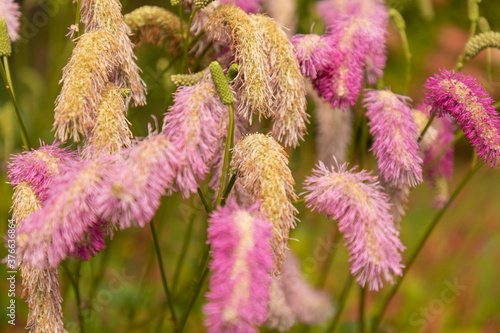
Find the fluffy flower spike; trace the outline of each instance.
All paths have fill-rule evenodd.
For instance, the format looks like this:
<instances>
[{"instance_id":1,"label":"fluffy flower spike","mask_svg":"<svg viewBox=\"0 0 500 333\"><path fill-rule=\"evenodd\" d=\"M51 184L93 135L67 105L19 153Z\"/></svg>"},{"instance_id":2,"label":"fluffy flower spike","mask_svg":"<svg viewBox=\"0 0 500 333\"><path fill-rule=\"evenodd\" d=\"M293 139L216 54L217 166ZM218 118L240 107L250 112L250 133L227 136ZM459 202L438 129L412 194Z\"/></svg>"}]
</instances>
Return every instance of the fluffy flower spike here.
<instances>
[{"instance_id":1,"label":"fluffy flower spike","mask_svg":"<svg viewBox=\"0 0 500 333\"><path fill-rule=\"evenodd\" d=\"M295 227L295 215L297 211L290 201L297 199L293 188L294 180L288 165L287 155L283 149L272 137L256 133L247 136L234 147L232 156L231 167L237 169L239 179L237 181L252 194L253 200L261 202L261 210L265 217L274 225L273 232L272 247L275 259L275 273L278 274L287 249L290 229Z\"/></svg>"},{"instance_id":2,"label":"fluffy flower spike","mask_svg":"<svg viewBox=\"0 0 500 333\"><path fill-rule=\"evenodd\" d=\"M206 295L209 303L204 306L204 312L207 316L206 323L209 333L222 332L258 332L256 325L260 326L266 320L266 308L269 297L269 290L271 281L270 272L273 262L270 242L272 225L269 221L265 220L259 212L259 205L255 204L248 210L240 208L232 199L225 207L221 207L209 217L208 242L211 246L211 253L212 259L210 266L212 273L209 285L210 290Z\"/></svg>"},{"instance_id":3,"label":"fluffy flower spike","mask_svg":"<svg viewBox=\"0 0 500 333\"><path fill-rule=\"evenodd\" d=\"M370 133L374 136L374 141L372 149L377 157L378 167L385 182L392 182L397 185L402 184L414 187L422 182L422 160L418 154L419 148L417 140L418 136L417 128L412 109L407 105L409 98L399 95L393 93L389 90L382 91L367 89L364 100L364 106L369 110L366 114L369 120Z\"/></svg>"},{"instance_id":4,"label":"fluffy flower spike","mask_svg":"<svg viewBox=\"0 0 500 333\"><path fill-rule=\"evenodd\" d=\"M364 170L356 173L347 169L347 162L339 166L336 172L332 166L330 170L320 161L313 171L313 175L307 178L304 183L304 188L307 192L305 199L308 207L314 209L337 221L339 229L343 234L350 257L351 273L362 287L367 283L370 290L378 291L382 286L384 280L390 283L394 283L393 275L402 275L401 252L404 248L398 237L398 232L395 228L390 211L389 198L382 190L375 177Z\"/></svg>"},{"instance_id":5,"label":"fluffy flower spike","mask_svg":"<svg viewBox=\"0 0 500 333\"><path fill-rule=\"evenodd\" d=\"M12 0L0 0L0 19L4 20L7 27L7 32L12 42L16 41L20 38L19 34L20 22L19 22L21 15L19 5L16 1Z\"/></svg>"},{"instance_id":6,"label":"fluffy flower spike","mask_svg":"<svg viewBox=\"0 0 500 333\"><path fill-rule=\"evenodd\" d=\"M480 84L471 76L467 76L459 72L445 70L441 70L440 73L428 79L426 83L426 104L432 107L432 112L437 112L437 116L449 115L455 120L463 131L465 136L472 146L479 157L484 159L485 164L489 159L492 167L499 163L500 151L500 119L498 113L492 105L493 101Z\"/></svg>"}]
</instances>

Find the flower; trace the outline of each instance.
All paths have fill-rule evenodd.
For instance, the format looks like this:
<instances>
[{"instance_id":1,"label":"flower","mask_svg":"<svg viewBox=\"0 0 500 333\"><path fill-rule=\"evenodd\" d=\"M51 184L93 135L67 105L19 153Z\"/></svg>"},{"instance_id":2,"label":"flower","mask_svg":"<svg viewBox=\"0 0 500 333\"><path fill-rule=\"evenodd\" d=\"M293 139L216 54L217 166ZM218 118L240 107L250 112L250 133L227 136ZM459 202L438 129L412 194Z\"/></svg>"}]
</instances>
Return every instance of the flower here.
<instances>
[{"instance_id":1,"label":"flower","mask_svg":"<svg viewBox=\"0 0 500 333\"><path fill-rule=\"evenodd\" d=\"M383 280L393 284L394 280L393 275L402 275L401 252L404 248L398 237L398 232L395 228L390 211L389 198L382 190L375 177L365 171L355 172L347 170L347 163L341 164L336 172L332 166L330 170L320 161L313 171L313 175L305 179L304 186L306 193L305 199L308 208L315 209L338 222L338 226L344 237L349 256L351 274L356 277L356 281L364 287L367 282L370 290L378 291L383 285Z\"/></svg>"},{"instance_id":2,"label":"flower","mask_svg":"<svg viewBox=\"0 0 500 333\"><path fill-rule=\"evenodd\" d=\"M378 168L385 182L392 182L396 185L403 184L413 187L422 182L422 160L419 155L419 149L417 140L418 134L413 112L407 104L409 98L399 95L393 93L389 90L380 91L367 89L363 101L364 105L368 110L366 114L369 120L368 126L373 137L374 141L372 148L377 158Z\"/></svg>"},{"instance_id":3,"label":"flower","mask_svg":"<svg viewBox=\"0 0 500 333\"><path fill-rule=\"evenodd\" d=\"M7 28L7 32L12 42L18 41L20 37L19 32L20 24L20 20L21 14L19 5L16 1L12 0L0 0L0 19L3 19L5 21Z\"/></svg>"},{"instance_id":4,"label":"flower","mask_svg":"<svg viewBox=\"0 0 500 333\"><path fill-rule=\"evenodd\" d=\"M291 42L295 48L295 53L299 61L300 67L303 75L314 79L317 77L318 73L328 66L331 61L330 57L334 47L330 44L331 40L325 36L321 36L316 34L309 34L305 35L299 34L292 37Z\"/></svg>"},{"instance_id":5,"label":"flower","mask_svg":"<svg viewBox=\"0 0 500 333\"><path fill-rule=\"evenodd\" d=\"M47 194L47 198L44 203L44 207L38 210L25 219L18 229L18 253L23 260L40 269L46 268L48 262L51 267L57 267L63 259L76 252L95 223L98 223L99 219L94 204L94 197L100 189L100 185L110 169L113 159L106 157L101 157L96 159L72 162L68 167L67 171L52 181ZM101 249L101 241L96 238L96 244L89 244L93 249Z\"/></svg>"},{"instance_id":6,"label":"flower","mask_svg":"<svg viewBox=\"0 0 500 333\"><path fill-rule=\"evenodd\" d=\"M206 78L197 84L189 87L179 87L174 95L174 104L169 108L169 112L165 114L163 132L168 140L172 142L179 154L178 166L176 170L176 178L175 188L180 190L185 198L197 191L199 181L204 180L209 171L212 160L215 156L217 146L223 135L219 128L222 116L228 114L228 107L222 103L208 72Z\"/></svg>"},{"instance_id":7,"label":"flower","mask_svg":"<svg viewBox=\"0 0 500 333\"><path fill-rule=\"evenodd\" d=\"M139 74L140 70L135 62L136 57L133 51L133 44L130 39L131 30L124 21L124 17L121 13L122 6L120 0L83 0L81 4L81 19L85 26L85 32L90 32L98 30L107 30L113 34L119 46L119 52L123 55L123 60L114 75L113 81L118 87L129 90L129 97L133 100L135 105L146 105L146 86ZM128 99L126 104L128 105Z\"/></svg>"},{"instance_id":8,"label":"flower","mask_svg":"<svg viewBox=\"0 0 500 333\"><path fill-rule=\"evenodd\" d=\"M293 188L294 180L288 165L287 155L283 149L272 137L257 133L248 135L233 148L231 167L237 170L237 180L252 196L254 202L259 201L261 205L261 212L274 226L273 230L272 247L274 254L274 274L279 274L281 264L286 254L290 229L295 227L296 221L295 215L297 211L291 202L297 198Z\"/></svg>"},{"instance_id":9,"label":"flower","mask_svg":"<svg viewBox=\"0 0 500 333\"><path fill-rule=\"evenodd\" d=\"M153 132L143 140L136 142L133 146L124 150L124 160L111 166L111 170L103 183L95 200L96 209L101 217L109 220L115 225L123 229L135 225L141 227L150 222L159 206L161 196L172 189L179 162L179 154L174 144L162 133Z\"/></svg>"},{"instance_id":10,"label":"flower","mask_svg":"<svg viewBox=\"0 0 500 333\"><path fill-rule=\"evenodd\" d=\"M223 4L234 4L239 7L247 13L256 13L260 11L260 3L264 0L221 0L220 2Z\"/></svg>"},{"instance_id":11,"label":"flower","mask_svg":"<svg viewBox=\"0 0 500 333\"><path fill-rule=\"evenodd\" d=\"M209 266L212 272L209 284L209 291L206 295L208 302L204 307L204 312L207 316L205 323L208 328L208 332L258 332L255 326L262 325L266 318L266 308L269 297L269 291L271 280L269 273L272 268L272 255L270 243L272 225L259 212L259 205L255 204L248 210L239 207L234 201L230 200L225 207L220 207L209 216L208 242L211 246L210 252L212 259Z\"/></svg>"},{"instance_id":12,"label":"flower","mask_svg":"<svg viewBox=\"0 0 500 333\"><path fill-rule=\"evenodd\" d=\"M438 116L442 117L446 114L450 115L457 123L467 139L473 147L478 156L483 159L485 163L490 159L492 167L497 164L500 154L500 119L496 110L492 105L493 101L480 84L474 78L455 71L441 70L438 74L428 79L425 86L426 88L425 94L426 96L425 103L432 108L432 112L436 112Z\"/></svg>"}]
</instances>

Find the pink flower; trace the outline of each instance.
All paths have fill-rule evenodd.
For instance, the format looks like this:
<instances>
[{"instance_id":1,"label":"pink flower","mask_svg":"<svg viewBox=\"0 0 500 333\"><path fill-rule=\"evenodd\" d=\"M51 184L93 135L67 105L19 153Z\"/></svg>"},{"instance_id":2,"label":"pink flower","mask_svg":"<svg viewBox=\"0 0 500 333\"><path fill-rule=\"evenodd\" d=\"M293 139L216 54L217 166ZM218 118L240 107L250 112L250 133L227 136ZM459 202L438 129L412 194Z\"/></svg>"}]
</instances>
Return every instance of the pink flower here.
<instances>
[{"instance_id":1,"label":"pink flower","mask_svg":"<svg viewBox=\"0 0 500 333\"><path fill-rule=\"evenodd\" d=\"M174 144L162 133L153 132L145 139L125 150L125 159L119 163L115 164L108 172L108 177L101 188L96 200L97 209L102 217L108 219L114 224L124 229L134 225L141 227L150 222L159 206L161 197L168 190L172 189L179 162L179 154Z\"/></svg>"},{"instance_id":2,"label":"pink flower","mask_svg":"<svg viewBox=\"0 0 500 333\"><path fill-rule=\"evenodd\" d=\"M318 8L327 25L327 30L331 37L330 43L334 50L330 57L331 61L318 76L313 83L319 94L326 101L331 103L334 108L339 107L345 110L349 106L353 106L356 102L360 92L366 67L367 78L370 84L376 83L377 78L382 77L386 59L385 37L387 33L388 16L388 8L379 0L354 0L352 1L323 1L318 3Z\"/></svg>"},{"instance_id":3,"label":"pink flower","mask_svg":"<svg viewBox=\"0 0 500 333\"><path fill-rule=\"evenodd\" d=\"M18 230L18 237L19 253L24 260L43 270L47 263L53 267L57 267L61 261L71 254L77 253L82 244L96 250L102 248L102 239L99 237L87 236L93 233L93 226L100 221L94 205L94 197L100 190L100 186L103 180L107 176L114 159L110 157L103 157L93 160L85 160L71 163L68 171L53 181L48 190L48 195L43 208L38 210L27 218L20 226ZM90 245L85 241L90 240Z\"/></svg>"},{"instance_id":4,"label":"pink flower","mask_svg":"<svg viewBox=\"0 0 500 333\"><path fill-rule=\"evenodd\" d=\"M492 167L496 164L500 156L500 119L498 113L492 105L493 101L480 84L471 76L466 76L462 73L451 71L441 70L440 73L428 79L426 83L426 104L432 107L432 112L437 112L438 117L447 114L454 118L479 157L484 159L485 164L489 159Z\"/></svg>"},{"instance_id":5,"label":"pink flower","mask_svg":"<svg viewBox=\"0 0 500 333\"><path fill-rule=\"evenodd\" d=\"M434 120L432 124L433 128L435 128L437 132L436 138L432 145L428 149L424 151L424 165L428 164L436 158L447 145L455 139L455 126L450 117L445 116L445 117ZM454 163L454 146L450 146L442 156L433 165L427 172L427 176L432 182L439 177L444 177L449 181L451 181Z\"/></svg>"},{"instance_id":6,"label":"pink flower","mask_svg":"<svg viewBox=\"0 0 500 333\"><path fill-rule=\"evenodd\" d=\"M204 180L210 169L211 162L215 155L218 142L221 138L221 132L219 128L222 115L228 114L227 106L223 105L217 93L209 74L205 79L195 85L186 87L179 87L174 96L174 105L169 108L169 112L165 114L163 132L167 139L171 141L175 150L179 152L178 165L176 169L176 183L174 188L180 190L184 197L189 197L190 193L196 193L198 186L198 182Z\"/></svg>"},{"instance_id":7,"label":"pink flower","mask_svg":"<svg viewBox=\"0 0 500 333\"><path fill-rule=\"evenodd\" d=\"M76 162L78 160L76 153L67 148L60 148L61 143L55 142L51 145L46 145L42 143L40 148L29 151L25 151L12 157L12 161L8 165L8 178L12 186L16 186L22 182L27 182L35 192L41 202L47 200L47 191L51 182L59 173L67 171L69 165Z\"/></svg>"},{"instance_id":8,"label":"pink flower","mask_svg":"<svg viewBox=\"0 0 500 333\"><path fill-rule=\"evenodd\" d=\"M329 38L325 36L321 36L314 34L300 35L300 34L292 37L291 41L295 48L295 52L300 64L302 74L307 77L314 79L317 77L317 73L322 71L332 61L331 54L334 49Z\"/></svg>"},{"instance_id":9,"label":"pink flower","mask_svg":"<svg viewBox=\"0 0 500 333\"><path fill-rule=\"evenodd\" d=\"M419 155L419 148L417 140L419 135L413 113L407 103L410 98L399 95L393 93L389 90L382 91L367 89L363 102L368 111L366 114L369 120L369 128L374 140L372 148L377 158L378 168L385 182L392 182L396 185L407 185L414 187L422 182L422 160Z\"/></svg>"},{"instance_id":10,"label":"pink flower","mask_svg":"<svg viewBox=\"0 0 500 333\"><path fill-rule=\"evenodd\" d=\"M20 23L19 21L21 16L20 8L18 3L12 0L0 0L0 19L3 19L5 21L7 28L7 32L12 42L17 41L20 37L19 33Z\"/></svg>"},{"instance_id":11,"label":"pink flower","mask_svg":"<svg viewBox=\"0 0 500 333\"><path fill-rule=\"evenodd\" d=\"M209 285L210 290L207 294L208 303L204 307L204 312L207 316L206 323L209 333L220 332L259 332L255 326L262 325L266 319L266 311L271 280L270 273L273 266L273 258L270 241L272 225L258 212L259 208L258 203L248 210L239 207L234 200L230 200L225 207L221 207L210 215L208 233L208 242L211 246L211 252L212 259L210 266L212 273Z\"/></svg>"},{"instance_id":12,"label":"pink flower","mask_svg":"<svg viewBox=\"0 0 500 333\"><path fill-rule=\"evenodd\" d=\"M376 178L364 170L357 173L347 170L347 162L339 166L336 172L333 167L329 169L320 161L312 175L305 180L304 185L307 194L305 198L308 208L316 209L320 212L337 221L339 229L343 234L350 257L351 273L362 287L368 282L369 289L377 291L383 284L382 280L394 284L393 275L402 275L401 252L405 249L398 237L398 232L395 228L390 211L389 198L383 191Z\"/></svg>"}]
</instances>

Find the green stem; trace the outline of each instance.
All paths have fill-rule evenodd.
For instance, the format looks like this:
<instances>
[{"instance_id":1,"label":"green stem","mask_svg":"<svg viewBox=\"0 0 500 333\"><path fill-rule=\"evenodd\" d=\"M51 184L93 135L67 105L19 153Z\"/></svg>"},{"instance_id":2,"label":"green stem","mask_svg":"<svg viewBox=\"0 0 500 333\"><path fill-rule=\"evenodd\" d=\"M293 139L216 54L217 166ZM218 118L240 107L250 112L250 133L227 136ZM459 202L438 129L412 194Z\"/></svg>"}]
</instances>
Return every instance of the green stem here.
<instances>
[{"instance_id":1,"label":"green stem","mask_svg":"<svg viewBox=\"0 0 500 333\"><path fill-rule=\"evenodd\" d=\"M301 204L305 202L305 198L301 198L299 199L298 199L294 201L292 201L292 204L295 205Z\"/></svg>"},{"instance_id":2,"label":"green stem","mask_svg":"<svg viewBox=\"0 0 500 333\"><path fill-rule=\"evenodd\" d=\"M361 136L360 149L360 169L363 169L365 166L367 151L368 131L367 121L367 117L363 114L362 122L361 126L362 126L361 130L362 130Z\"/></svg>"},{"instance_id":3,"label":"green stem","mask_svg":"<svg viewBox=\"0 0 500 333\"><path fill-rule=\"evenodd\" d=\"M75 295L75 301L77 309L78 321L79 323L80 333L84 333L85 332L83 314L81 306L79 287L80 270L81 266L81 260L78 260L75 277L74 279L70 271L65 262L64 261L61 265L65 271L68 276L71 285L72 285Z\"/></svg>"},{"instance_id":4,"label":"green stem","mask_svg":"<svg viewBox=\"0 0 500 333\"><path fill-rule=\"evenodd\" d=\"M323 269L317 283L317 287L322 289L326 281L327 277L335 256L337 247L338 247L339 235L340 233L336 231L334 237L333 242L326 264Z\"/></svg>"},{"instance_id":5,"label":"green stem","mask_svg":"<svg viewBox=\"0 0 500 333\"><path fill-rule=\"evenodd\" d=\"M235 183L237 178L237 174L235 172L231 177L225 190L224 189L223 197L221 201L221 206L225 206L226 200L230 193Z\"/></svg>"},{"instance_id":6,"label":"green stem","mask_svg":"<svg viewBox=\"0 0 500 333\"><path fill-rule=\"evenodd\" d=\"M78 0L77 5L76 13L75 17L75 25L77 26L78 30L77 29L76 33L78 37L80 34L79 25L80 21L81 9L81 0Z\"/></svg>"},{"instance_id":7,"label":"green stem","mask_svg":"<svg viewBox=\"0 0 500 333\"><path fill-rule=\"evenodd\" d=\"M397 291L419 253L422 249L426 241L427 240L437 224L447 211L450 206L473 176L484 164L479 162L475 167L468 172L455 190L446 204L438 213L427 228L423 236L410 256L401 277L391 289L383 301L377 314L374 318L372 329L372 333L376 332L382 319L388 304Z\"/></svg>"},{"instance_id":8,"label":"green stem","mask_svg":"<svg viewBox=\"0 0 500 333\"><path fill-rule=\"evenodd\" d=\"M360 287L360 291L359 308L359 331L360 333L364 333L365 329L365 293L365 287Z\"/></svg>"},{"instance_id":9,"label":"green stem","mask_svg":"<svg viewBox=\"0 0 500 333\"><path fill-rule=\"evenodd\" d=\"M230 152L231 145L233 141L234 127L234 108L233 104L229 104L229 119L228 134L226 140L226 145L222 170L221 177L218 194L217 196L216 207L220 205L225 184L225 181L228 175L229 170Z\"/></svg>"},{"instance_id":10,"label":"green stem","mask_svg":"<svg viewBox=\"0 0 500 333\"><path fill-rule=\"evenodd\" d=\"M404 91L404 95L408 95L411 78L411 77L412 55L410 51L409 45L407 37L405 30L399 30L399 34L401 39L406 60L406 77Z\"/></svg>"},{"instance_id":11,"label":"green stem","mask_svg":"<svg viewBox=\"0 0 500 333\"><path fill-rule=\"evenodd\" d=\"M177 262L174 277L172 289L172 293L175 294L175 292L184 261L185 256L190 243L192 231L195 219L197 215L196 212L193 212L190 217L190 218L184 238L182 246L182 248L180 256Z\"/></svg>"},{"instance_id":12,"label":"green stem","mask_svg":"<svg viewBox=\"0 0 500 333\"><path fill-rule=\"evenodd\" d=\"M207 202L201 190L198 187L197 192L201 200L206 212L209 214L212 210L210 206Z\"/></svg>"},{"instance_id":13,"label":"green stem","mask_svg":"<svg viewBox=\"0 0 500 333\"><path fill-rule=\"evenodd\" d=\"M208 266L206 264L202 274L199 279L196 286L195 291L189 303L188 308L183 318L182 319L178 333L182 333L186 323L191 310L203 285L204 281L207 276L209 271Z\"/></svg>"},{"instance_id":14,"label":"green stem","mask_svg":"<svg viewBox=\"0 0 500 333\"><path fill-rule=\"evenodd\" d=\"M171 313L173 325L177 329L178 325L173 305L172 300L171 294L170 294L166 278L161 252L156 232L156 227L155 229L154 221L151 221L150 224L151 231L153 238L154 243L160 270L164 291L166 295L168 304Z\"/></svg>"},{"instance_id":15,"label":"green stem","mask_svg":"<svg viewBox=\"0 0 500 333\"><path fill-rule=\"evenodd\" d=\"M433 113L429 119L426 125L422 131L419 138L418 138L417 142L420 143L426 133L430 127L432 123L436 116L436 113Z\"/></svg>"},{"instance_id":16,"label":"green stem","mask_svg":"<svg viewBox=\"0 0 500 333\"><path fill-rule=\"evenodd\" d=\"M354 280L350 273L347 274L349 274L343 288L340 298L337 312L335 316L331 325L327 331L327 332L332 333L334 333L336 330L340 321L341 316L344 310L346 304L353 280Z\"/></svg>"},{"instance_id":17,"label":"green stem","mask_svg":"<svg viewBox=\"0 0 500 333\"><path fill-rule=\"evenodd\" d=\"M27 132L19 112L19 108L16 100L14 91L10 75L8 60L7 55L2 57L3 62L0 66L0 70L2 78L4 82L10 98L14 107L17 122L25 150L31 150L31 147Z\"/></svg>"},{"instance_id":18,"label":"green stem","mask_svg":"<svg viewBox=\"0 0 500 333\"><path fill-rule=\"evenodd\" d=\"M189 46L190 29L195 15L198 9L199 8L195 7L190 16L188 21L184 43L184 48L183 67L183 72L186 73L188 68L187 66L187 62Z\"/></svg>"}]
</instances>

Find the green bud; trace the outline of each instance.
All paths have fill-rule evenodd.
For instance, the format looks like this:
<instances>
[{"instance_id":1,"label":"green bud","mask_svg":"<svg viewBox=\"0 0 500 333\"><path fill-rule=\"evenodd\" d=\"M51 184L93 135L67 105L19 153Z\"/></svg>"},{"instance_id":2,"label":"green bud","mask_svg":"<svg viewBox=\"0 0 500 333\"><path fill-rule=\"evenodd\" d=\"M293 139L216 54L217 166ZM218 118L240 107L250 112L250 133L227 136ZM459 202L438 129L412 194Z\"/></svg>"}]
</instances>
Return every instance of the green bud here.
<instances>
[{"instance_id":1,"label":"green bud","mask_svg":"<svg viewBox=\"0 0 500 333\"><path fill-rule=\"evenodd\" d=\"M213 0L194 0L195 7L198 8L204 8L210 4Z\"/></svg>"},{"instance_id":2,"label":"green bud","mask_svg":"<svg viewBox=\"0 0 500 333\"><path fill-rule=\"evenodd\" d=\"M7 32L7 27L5 22L1 17L0 20L0 56L10 56L12 51L10 38Z\"/></svg>"},{"instance_id":3,"label":"green bud","mask_svg":"<svg viewBox=\"0 0 500 333\"><path fill-rule=\"evenodd\" d=\"M404 31L406 26L404 18L402 16L399 11L393 8L390 8L389 13L390 16L395 24L396 28L401 31Z\"/></svg>"},{"instance_id":4,"label":"green bud","mask_svg":"<svg viewBox=\"0 0 500 333\"><path fill-rule=\"evenodd\" d=\"M479 10L478 1L476 0L468 0L468 17L470 21L474 22L478 20L479 18Z\"/></svg>"},{"instance_id":5,"label":"green bud","mask_svg":"<svg viewBox=\"0 0 500 333\"><path fill-rule=\"evenodd\" d=\"M201 81L207 70L208 69L205 69L201 71L194 74L182 74L172 75L171 77L171 81L177 86L192 86L196 84Z\"/></svg>"},{"instance_id":6,"label":"green bud","mask_svg":"<svg viewBox=\"0 0 500 333\"><path fill-rule=\"evenodd\" d=\"M223 104L229 105L233 103L234 99L234 96L230 88L226 77L224 74L222 69L220 65L217 61L213 61L209 67L212 75L212 79L215 85L218 94Z\"/></svg>"},{"instance_id":7,"label":"green bud","mask_svg":"<svg viewBox=\"0 0 500 333\"><path fill-rule=\"evenodd\" d=\"M500 32L489 31L485 32L476 35L468 41L465 47L464 54L464 59L468 60L475 57L478 53L487 48L500 48Z\"/></svg>"},{"instance_id":8,"label":"green bud","mask_svg":"<svg viewBox=\"0 0 500 333\"><path fill-rule=\"evenodd\" d=\"M180 0L170 0L170 2L172 6L176 6L180 4Z\"/></svg>"},{"instance_id":9,"label":"green bud","mask_svg":"<svg viewBox=\"0 0 500 333\"><path fill-rule=\"evenodd\" d=\"M491 30L490 27L490 26L486 18L482 17L480 17L478 23L479 28L481 32L487 32Z\"/></svg>"},{"instance_id":10,"label":"green bud","mask_svg":"<svg viewBox=\"0 0 500 333\"><path fill-rule=\"evenodd\" d=\"M229 68L227 72L226 77L228 81L233 81L231 80L235 79L238 74L239 67L238 64L234 63Z\"/></svg>"}]
</instances>

